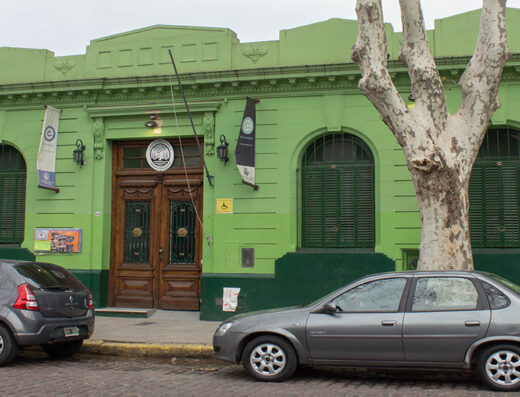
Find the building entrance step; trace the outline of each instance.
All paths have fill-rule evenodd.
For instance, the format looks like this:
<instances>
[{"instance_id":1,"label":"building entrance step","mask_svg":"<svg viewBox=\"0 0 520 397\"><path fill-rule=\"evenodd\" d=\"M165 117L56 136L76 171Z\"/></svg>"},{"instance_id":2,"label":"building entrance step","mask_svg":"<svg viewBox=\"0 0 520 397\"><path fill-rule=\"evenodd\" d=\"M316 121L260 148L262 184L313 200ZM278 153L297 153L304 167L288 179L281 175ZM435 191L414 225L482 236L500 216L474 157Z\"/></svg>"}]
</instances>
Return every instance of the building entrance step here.
<instances>
[{"instance_id":1,"label":"building entrance step","mask_svg":"<svg viewBox=\"0 0 520 397\"><path fill-rule=\"evenodd\" d=\"M128 308L112 307L107 307L103 308L95 309L95 316L113 317L136 318L147 318L151 316L157 309Z\"/></svg>"}]
</instances>

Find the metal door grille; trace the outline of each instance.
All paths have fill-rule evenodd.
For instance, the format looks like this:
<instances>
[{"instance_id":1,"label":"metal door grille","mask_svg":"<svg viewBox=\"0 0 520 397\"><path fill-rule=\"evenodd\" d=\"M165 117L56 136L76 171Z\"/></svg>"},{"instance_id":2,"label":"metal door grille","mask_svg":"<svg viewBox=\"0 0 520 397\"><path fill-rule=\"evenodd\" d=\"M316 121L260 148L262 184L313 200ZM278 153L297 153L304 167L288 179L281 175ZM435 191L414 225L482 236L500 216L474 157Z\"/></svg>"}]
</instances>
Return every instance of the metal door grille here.
<instances>
[{"instance_id":1,"label":"metal door grille","mask_svg":"<svg viewBox=\"0 0 520 397\"><path fill-rule=\"evenodd\" d=\"M170 212L170 236L169 257L171 263L177 263L190 264L195 263L195 236L196 216L194 207L192 201L171 201Z\"/></svg>"},{"instance_id":2,"label":"metal door grille","mask_svg":"<svg viewBox=\"0 0 520 397\"><path fill-rule=\"evenodd\" d=\"M125 241L124 245L125 261L127 263L142 263L149 262L149 255L150 241L149 237L150 233L150 201L126 201L125 216Z\"/></svg>"}]
</instances>

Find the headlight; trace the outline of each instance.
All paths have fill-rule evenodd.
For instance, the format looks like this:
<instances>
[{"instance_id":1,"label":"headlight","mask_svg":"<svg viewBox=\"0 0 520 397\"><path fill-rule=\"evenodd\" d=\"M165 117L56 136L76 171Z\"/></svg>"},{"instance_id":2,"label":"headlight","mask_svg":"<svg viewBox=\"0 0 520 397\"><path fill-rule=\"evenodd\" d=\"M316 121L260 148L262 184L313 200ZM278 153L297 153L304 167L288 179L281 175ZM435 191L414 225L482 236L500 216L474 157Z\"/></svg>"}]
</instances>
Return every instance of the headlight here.
<instances>
[{"instance_id":1,"label":"headlight","mask_svg":"<svg viewBox=\"0 0 520 397\"><path fill-rule=\"evenodd\" d=\"M225 334L233 324L232 322L226 322L228 323L221 324L215 333L215 336L221 336Z\"/></svg>"}]
</instances>

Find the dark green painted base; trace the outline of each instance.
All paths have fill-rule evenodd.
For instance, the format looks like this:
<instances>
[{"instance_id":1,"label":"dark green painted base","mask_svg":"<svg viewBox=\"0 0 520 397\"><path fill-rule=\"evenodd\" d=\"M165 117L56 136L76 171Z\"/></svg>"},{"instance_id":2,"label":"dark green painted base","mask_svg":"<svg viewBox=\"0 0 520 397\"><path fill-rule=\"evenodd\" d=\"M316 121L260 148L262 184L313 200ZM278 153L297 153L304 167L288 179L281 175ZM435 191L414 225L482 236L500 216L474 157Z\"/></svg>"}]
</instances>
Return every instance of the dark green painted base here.
<instances>
[{"instance_id":1,"label":"dark green painted base","mask_svg":"<svg viewBox=\"0 0 520 397\"><path fill-rule=\"evenodd\" d=\"M473 255L474 259L474 264L475 270L494 273L511 281L519 285L520 285L520 251L492 250L475 250Z\"/></svg>"},{"instance_id":2,"label":"dark green painted base","mask_svg":"<svg viewBox=\"0 0 520 397\"><path fill-rule=\"evenodd\" d=\"M0 258L7 259L23 260L30 261L35 261L35 257L29 250L22 248L10 246L0 246Z\"/></svg>"},{"instance_id":3,"label":"dark green painted base","mask_svg":"<svg viewBox=\"0 0 520 397\"><path fill-rule=\"evenodd\" d=\"M94 307L99 308L106 307L108 302L108 280L109 274L108 270L78 270L70 269L68 270L81 280L81 282L87 286L91 292L94 300Z\"/></svg>"},{"instance_id":4,"label":"dark green painted base","mask_svg":"<svg viewBox=\"0 0 520 397\"><path fill-rule=\"evenodd\" d=\"M299 305L311 302L348 283L365 275L395 270L395 262L382 254L374 253L335 253L296 252L287 254L275 262L275 276L223 274L203 274L201 281L201 308L200 319L209 321L222 320L239 313L270 308ZM222 312L222 296L224 287L237 287L241 288L238 301L238 307L235 313Z\"/></svg>"}]
</instances>

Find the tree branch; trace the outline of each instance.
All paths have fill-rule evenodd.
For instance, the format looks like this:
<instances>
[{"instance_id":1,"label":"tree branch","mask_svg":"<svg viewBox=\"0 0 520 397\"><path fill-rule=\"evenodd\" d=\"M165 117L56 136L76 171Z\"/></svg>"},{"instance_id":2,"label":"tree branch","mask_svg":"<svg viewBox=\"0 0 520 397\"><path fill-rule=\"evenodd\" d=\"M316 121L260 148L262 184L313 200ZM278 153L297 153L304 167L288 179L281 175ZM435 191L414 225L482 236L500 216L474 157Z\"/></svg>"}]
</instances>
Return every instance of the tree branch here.
<instances>
[{"instance_id":1,"label":"tree branch","mask_svg":"<svg viewBox=\"0 0 520 397\"><path fill-rule=\"evenodd\" d=\"M381 0L357 0L356 11L358 15L358 22L359 32L357 40L352 50L352 58L361 70L362 77L359 83L359 87L381 115L382 119L392 132L403 149L411 169L428 173L443 166L443 163L433 142L430 123L424 126L424 121L413 115L404 102L392 81L387 69L387 44L382 13Z\"/></svg>"},{"instance_id":2,"label":"tree branch","mask_svg":"<svg viewBox=\"0 0 520 397\"><path fill-rule=\"evenodd\" d=\"M444 90L435 62L429 47L420 0L399 0L400 5L403 31L402 49L399 58L407 67L412 85L412 94L416 103L413 113L418 113L427 116L431 123L431 134L436 138L445 128L448 115Z\"/></svg>"},{"instance_id":3,"label":"tree branch","mask_svg":"<svg viewBox=\"0 0 520 397\"><path fill-rule=\"evenodd\" d=\"M397 127L400 123L399 118L406 116L407 108L392 81L387 69L387 44L382 13L381 0L357 0L356 11L358 15L358 24L359 32L357 40L352 49L352 58L361 70L362 76L359 82L359 87L379 112L384 121L394 133L400 143L405 138L402 133Z\"/></svg>"},{"instance_id":4,"label":"tree branch","mask_svg":"<svg viewBox=\"0 0 520 397\"><path fill-rule=\"evenodd\" d=\"M493 113L500 105L498 98L498 88L504 66L511 54L507 45L505 21L506 0L483 0L483 6L478 41L474 54L459 83L462 92L461 107L456 115L466 120L466 133L462 145L475 148L470 155L468 162L472 165L475 159L484 136L490 119Z\"/></svg>"}]
</instances>

